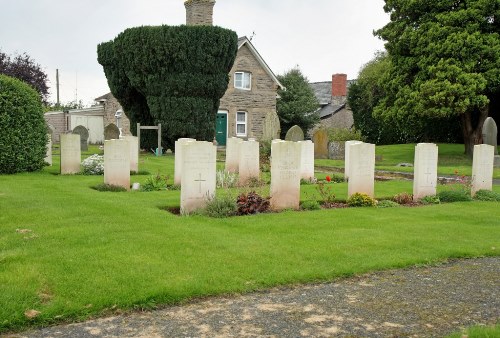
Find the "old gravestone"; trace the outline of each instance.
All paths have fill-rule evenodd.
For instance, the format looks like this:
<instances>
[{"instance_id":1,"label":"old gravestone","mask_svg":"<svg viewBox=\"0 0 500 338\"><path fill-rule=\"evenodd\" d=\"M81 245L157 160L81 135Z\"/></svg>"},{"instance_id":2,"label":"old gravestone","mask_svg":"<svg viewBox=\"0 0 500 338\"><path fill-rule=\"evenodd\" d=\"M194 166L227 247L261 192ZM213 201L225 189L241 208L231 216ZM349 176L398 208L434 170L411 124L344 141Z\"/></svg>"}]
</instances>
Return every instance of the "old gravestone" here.
<instances>
[{"instance_id":1,"label":"old gravestone","mask_svg":"<svg viewBox=\"0 0 500 338\"><path fill-rule=\"evenodd\" d=\"M240 154L240 144L244 141L240 138L232 137L227 139L226 148L225 171L232 173L238 173L239 168Z\"/></svg>"},{"instance_id":2,"label":"old gravestone","mask_svg":"<svg viewBox=\"0 0 500 338\"><path fill-rule=\"evenodd\" d=\"M53 126L49 124L47 126L47 132L48 130L47 137L47 145L46 153L45 162L51 166L52 166L53 162L52 161L52 147L54 130L55 130Z\"/></svg>"},{"instance_id":3,"label":"old gravestone","mask_svg":"<svg viewBox=\"0 0 500 338\"><path fill-rule=\"evenodd\" d=\"M483 124L482 130L483 144L487 144L493 146L494 148L494 155L498 155L497 133L498 133L497 129L497 125L492 117L488 117Z\"/></svg>"},{"instance_id":4,"label":"old gravestone","mask_svg":"<svg viewBox=\"0 0 500 338\"><path fill-rule=\"evenodd\" d=\"M280 127L280 122L277 113L273 111L269 112L268 112L264 120L263 127L263 134L261 140L264 141L270 141L274 139L279 139L280 135L281 128Z\"/></svg>"},{"instance_id":5,"label":"old gravestone","mask_svg":"<svg viewBox=\"0 0 500 338\"><path fill-rule=\"evenodd\" d=\"M302 130L299 126L295 125L294 124L287 132L285 138L286 141L293 141L295 142L304 140L304 134Z\"/></svg>"},{"instance_id":6,"label":"old gravestone","mask_svg":"<svg viewBox=\"0 0 500 338\"><path fill-rule=\"evenodd\" d=\"M118 127L114 124L112 123L110 124L104 128L104 136L105 140L118 139L119 139L120 135L120 131Z\"/></svg>"},{"instance_id":7,"label":"old gravestone","mask_svg":"<svg viewBox=\"0 0 500 338\"><path fill-rule=\"evenodd\" d=\"M104 145L104 183L110 185L121 186L128 190L130 189L130 153L129 142L125 140L114 139L112 140L105 140Z\"/></svg>"},{"instance_id":8,"label":"old gravestone","mask_svg":"<svg viewBox=\"0 0 500 338\"><path fill-rule=\"evenodd\" d=\"M294 209L298 209L300 202L300 178L301 156L301 145L295 142L276 140L271 143L271 183L270 192L271 198L270 202L272 210Z\"/></svg>"},{"instance_id":9,"label":"old gravestone","mask_svg":"<svg viewBox=\"0 0 500 338\"><path fill-rule=\"evenodd\" d=\"M344 164L345 162L344 169L344 177L347 182L349 178L350 162L350 146L356 144L363 143L360 141L355 140L351 140L349 141L345 141L345 147L344 152L345 150L344 159Z\"/></svg>"},{"instance_id":10,"label":"old gravestone","mask_svg":"<svg viewBox=\"0 0 500 338\"><path fill-rule=\"evenodd\" d=\"M314 145L314 157L318 159L327 159L328 157L328 144L329 140L327 131L323 129L319 129L314 133L312 138Z\"/></svg>"},{"instance_id":11,"label":"old gravestone","mask_svg":"<svg viewBox=\"0 0 500 338\"><path fill-rule=\"evenodd\" d=\"M431 196L436 195L437 177L438 151L437 145L430 143L418 143L415 148L414 170L413 191L413 198L415 202L426 196Z\"/></svg>"},{"instance_id":12,"label":"old gravestone","mask_svg":"<svg viewBox=\"0 0 500 338\"><path fill-rule=\"evenodd\" d=\"M133 172L137 173L139 170L138 166L139 160L139 149L138 138L135 136L125 136L121 138L128 142L129 146L130 154L130 171Z\"/></svg>"},{"instance_id":13,"label":"old gravestone","mask_svg":"<svg viewBox=\"0 0 500 338\"><path fill-rule=\"evenodd\" d=\"M182 145L183 145L187 143L194 142L197 140L190 138L181 138L174 142L176 143L175 144L174 149L175 153L174 174L174 184L177 185L181 185L181 182L183 170L183 150Z\"/></svg>"},{"instance_id":14,"label":"old gravestone","mask_svg":"<svg viewBox=\"0 0 500 338\"><path fill-rule=\"evenodd\" d=\"M72 132L74 134L79 134L80 136L80 143L81 151L87 151L88 149L88 143L89 133L87 128L81 125L75 127Z\"/></svg>"},{"instance_id":15,"label":"old gravestone","mask_svg":"<svg viewBox=\"0 0 500 338\"><path fill-rule=\"evenodd\" d=\"M188 214L198 209L205 207L208 200L215 196L216 182L216 157L217 147L210 142L202 141L195 141L181 144L182 151L183 165L182 163L183 173L181 179L181 200L180 205L182 214Z\"/></svg>"},{"instance_id":16,"label":"old gravestone","mask_svg":"<svg viewBox=\"0 0 500 338\"><path fill-rule=\"evenodd\" d=\"M367 143L356 143L350 145L349 165L348 198L355 193L364 193L373 198L374 196L374 181L375 159L375 145Z\"/></svg>"},{"instance_id":17,"label":"old gravestone","mask_svg":"<svg viewBox=\"0 0 500 338\"><path fill-rule=\"evenodd\" d=\"M486 144L476 145L474 147L473 161L472 174L472 178L471 195L474 196L478 190L492 190L493 171L494 153L494 147Z\"/></svg>"},{"instance_id":18,"label":"old gravestone","mask_svg":"<svg viewBox=\"0 0 500 338\"><path fill-rule=\"evenodd\" d=\"M260 175L260 171L259 142L253 140L248 141L244 141L239 144L239 185L247 185L252 178L259 179Z\"/></svg>"},{"instance_id":19,"label":"old gravestone","mask_svg":"<svg viewBox=\"0 0 500 338\"><path fill-rule=\"evenodd\" d=\"M300 174L302 179L310 181L314 178L314 143L309 140L301 141L297 142L301 145L301 165Z\"/></svg>"},{"instance_id":20,"label":"old gravestone","mask_svg":"<svg viewBox=\"0 0 500 338\"><path fill-rule=\"evenodd\" d=\"M80 141L80 134L60 134L60 170L61 174L74 174L80 172L81 152Z\"/></svg>"}]
</instances>

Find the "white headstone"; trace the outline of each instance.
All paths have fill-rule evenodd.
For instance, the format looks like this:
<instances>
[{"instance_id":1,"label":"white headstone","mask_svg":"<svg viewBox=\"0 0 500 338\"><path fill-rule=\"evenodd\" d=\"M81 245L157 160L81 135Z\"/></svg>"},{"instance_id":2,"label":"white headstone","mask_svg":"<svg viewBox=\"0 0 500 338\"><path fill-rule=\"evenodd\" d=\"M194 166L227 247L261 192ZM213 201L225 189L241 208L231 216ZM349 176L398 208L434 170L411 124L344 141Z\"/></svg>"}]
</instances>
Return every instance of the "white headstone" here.
<instances>
[{"instance_id":1,"label":"white headstone","mask_svg":"<svg viewBox=\"0 0 500 338\"><path fill-rule=\"evenodd\" d=\"M61 174L74 174L80 172L81 152L80 143L80 134L61 134L60 137L60 170Z\"/></svg>"},{"instance_id":2,"label":"white headstone","mask_svg":"<svg viewBox=\"0 0 500 338\"><path fill-rule=\"evenodd\" d=\"M139 151L138 138L135 136L124 136L120 138L130 143L129 144L130 154L130 171L132 172L136 172L136 174L139 170L138 166L139 160Z\"/></svg>"},{"instance_id":3,"label":"white headstone","mask_svg":"<svg viewBox=\"0 0 500 338\"><path fill-rule=\"evenodd\" d=\"M273 141L271 147L271 183L270 192L271 198L270 202L272 210L281 210L290 208L295 209L299 209L300 199L300 179L301 157L301 146L299 143L290 141Z\"/></svg>"},{"instance_id":4,"label":"white headstone","mask_svg":"<svg viewBox=\"0 0 500 338\"><path fill-rule=\"evenodd\" d=\"M174 175L174 184L176 185L180 185L181 183L182 174L183 170L182 171L183 160L182 145L187 143L196 141L195 139L189 138L181 138L176 141L175 142L175 154Z\"/></svg>"},{"instance_id":5,"label":"white headstone","mask_svg":"<svg viewBox=\"0 0 500 338\"><path fill-rule=\"evenodd\" d=\"M413 193L413 198L415 202L426 196L431 196L436 195L437 177L438 153L438 148L436 144L428 143L418 143L415 148L414 170Z\"/></svg>"},{"instance_id":6,"label":"white headstone","mask_svg":"<svg viewBox=\"0 0 500 338\"><path fill-rule=\"evenodd\" d=\"M375 144L364 143L360 142L360 143L351 144L349 147L349 166L348 197L355 193L364 193L373 198L374 196L374 182L375 160Z\"/></svg>"},{"instance_id":7,"label":"white headstone","mask_svg":"<svg viewBox=\"0 0 500 338\"><path fill-rule=\"evenodd\" d=\"M205 206L209 198L215 197L216 185L216 157L217 147L210 142L200 141L194 141L181 144L181 149L183 161L182 165L183 171L181 179L181 200L180 205L182 214L188 214Z\"/></svg>"},{"instance_id":8,"label":"white headstone","mask_svg":"<svg viewBox=\"0 0 500 338\"><path fill-rule=\"evenodd\" d=\"M260 163L259 142L253 141L244 141L239 144L239 184L244 185L248 183L251 178L259 179L260 175Z\"/></svg>"},{"instance_id":9,"label":"white headstone","mask_svg":"<svg viewBox=\"0 0 500 338\"><path fill-rule=\"evenodd\" d=\"M483 144L479 145L475 145L474 148L473 162L472 173L472 180L471 195L474 196L478 190L492 190L493 171L494 153L494 147L490 145Z\"/></svg>"},{"instance_id":10,"label":"white headstone","mask_svg":"<svg viewBox=\"0 0 500 338\"><path fill-rule=\"evenodd\" d=\"M111 140L105 140L104 145L104 183L110 185L121 186L129 190L130 188L130 153L129 142L125 140L113 139Z\"/></svg>"},{"instance_id":11,"label":"white headstone","mask_svg":"<svg viewBox=\"0 0 500 338\"><path fill-rule=\"evenodd\" d=\"M227 139L226 148L226 154L225 171L233 173L238 173L239 170L240 144L244 141L240 138L232 137Z\"/></svg>"},{"instance_id":12,"label":"white headstone","mask_svg":"<svg viewBox=\"0 0 500 338\"><path fill-rule=\"evenodd\" d=\"M52 135L50 132L47 136L48 141L46 146L47 146L45 161L47 163L51 166L52 166Z\"/></svg>"},{"instance_id":13,"label":"white headstone","mask_svg":"<svg viewBox=\"0 0 500 338\"><path fill-rule=\"evenodd\" d=\"M344 171L344 175L346 182L349 178L349 172L350 166L349 168L350 154L350 146L354 144L358 144L363 142L355 140L345 141L345 150L344 167L345 165Z\"/></svg>"},{"instance_id":14,"label":"white headstone","mask_svg":"<svg viewBox=\"0 0 500 338\"><path fill-rule=\"evenodd\" d=\"M315 146L313 142L309 140L305 141L301 141L297 142L301 145L301 178L305 180L312 180L314 177L314 164L315 150Z\"/></svg>"}]
</instances>

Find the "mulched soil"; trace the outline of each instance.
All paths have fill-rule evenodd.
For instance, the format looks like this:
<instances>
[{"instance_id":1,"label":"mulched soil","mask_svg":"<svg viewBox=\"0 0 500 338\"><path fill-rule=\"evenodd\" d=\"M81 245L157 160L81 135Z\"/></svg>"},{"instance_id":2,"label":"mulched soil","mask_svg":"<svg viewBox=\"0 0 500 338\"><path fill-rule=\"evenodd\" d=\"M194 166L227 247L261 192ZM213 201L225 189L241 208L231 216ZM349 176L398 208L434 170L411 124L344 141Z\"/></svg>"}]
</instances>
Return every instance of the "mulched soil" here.
<instances>
[{"instance_id":1,"label":"mulched soil","mask_svg":"<svg viewBox=\"0 0 500 338\"><path fill-rule=\"evenodd\" d=\"M473 325L491 325L500 321L500 256L476 259L458 260L439 265L372 273L322 284L278 288L239 296L216 297L149 312L128 314L25 332L9 337L70 337L74 338L93 337L333 337L440 337Z\"/></svg>"}]
</instances>

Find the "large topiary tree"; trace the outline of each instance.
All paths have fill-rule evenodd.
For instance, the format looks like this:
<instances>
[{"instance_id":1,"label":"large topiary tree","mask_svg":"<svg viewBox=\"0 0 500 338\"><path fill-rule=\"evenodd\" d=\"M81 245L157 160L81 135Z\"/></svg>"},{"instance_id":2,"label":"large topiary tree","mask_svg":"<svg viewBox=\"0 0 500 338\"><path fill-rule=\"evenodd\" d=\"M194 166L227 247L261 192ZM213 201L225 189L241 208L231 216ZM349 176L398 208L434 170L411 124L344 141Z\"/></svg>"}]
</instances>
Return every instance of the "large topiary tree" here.
<instances>
[{"instance_id":1,"label":"large topiary tree","mask_svg":"<svg viewBox=\"0 0 500 338\"><path fill-rule=\"evenodd\" d=\"M34 171L40 170L44 165L44 159L46 154L47 136L47 129L45 121L43 117L43 109L39 94L29 85L17 79L0 74L0 173L7 174L11 174L19 172Z\"/></svg>"},{"instance_id":2,"label":"large topiary tree","mask_svg":"<svg viewBox=\"0 0 500 338\"><path fill-rule=\"evenodd\" d=\"M168 26L164 25L130 28L121 33L112 41L100 44L98 48L98 61L103 67L111 91L123 107L129 119L134 133L137 122L146 125L162 123L163 146L172 149L175 140L182 137L188 137L210 141L215 137L215 121L220 99L227 89L229 78L228 74L234 62L237 50L237 35L234 31L212 26ZM146 147L155 146L153 144L142 144Z\"/></svg>"}]
</instances>

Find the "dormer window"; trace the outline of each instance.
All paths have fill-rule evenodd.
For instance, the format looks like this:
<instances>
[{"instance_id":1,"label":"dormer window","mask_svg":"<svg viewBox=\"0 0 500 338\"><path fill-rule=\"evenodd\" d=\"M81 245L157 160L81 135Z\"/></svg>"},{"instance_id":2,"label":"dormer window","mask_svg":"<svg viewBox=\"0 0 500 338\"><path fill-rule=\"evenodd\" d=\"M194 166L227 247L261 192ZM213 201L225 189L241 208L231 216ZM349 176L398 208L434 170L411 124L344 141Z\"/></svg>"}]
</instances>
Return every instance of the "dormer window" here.
<instances>
[{"instance_id":1,"label":"dormer window","mask_svg":"<svg viewBox=\"0 0 500 338\"><path fill-rule=\"evenodd\" d=\"M234 79L234 87L238 89L249 90L251 90L251 73L247 72L235 72Z\"/></svg>"}]
</instances>

